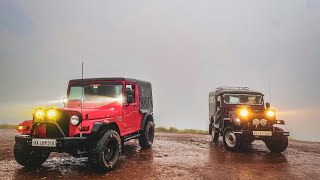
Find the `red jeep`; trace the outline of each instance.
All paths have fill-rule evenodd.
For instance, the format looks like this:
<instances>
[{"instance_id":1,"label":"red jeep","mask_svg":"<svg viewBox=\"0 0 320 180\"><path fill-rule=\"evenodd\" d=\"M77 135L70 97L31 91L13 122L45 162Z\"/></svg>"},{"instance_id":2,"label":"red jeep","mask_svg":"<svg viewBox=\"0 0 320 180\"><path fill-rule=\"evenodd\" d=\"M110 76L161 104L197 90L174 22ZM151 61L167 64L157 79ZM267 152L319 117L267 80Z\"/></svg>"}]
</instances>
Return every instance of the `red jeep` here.
<instances>
[{"instance_id":1,"label":"red jeep","mask_svg":"<svg viewBox=\"0 0 320 180\"><path fill-rule=\"evenodd\" d=\"M124 142L133 139L139 139L139 143L142 148L151 148L154 137L154 130L153 107L151 83L134 79L122 78L98 78L94 79L82 79L72 80L69 82L66 101L64 102L65 108L41 108L34 110L33 119L25 121L18 126L18 131L20 134L15 137L14 154L16 161L23 166L38 166L45 162L51 152L65 152L75 157L80 157L87 156L90 163L96 169L103 171L111 170L118 160L123 146Z\"/></svg>"}]
</instances>

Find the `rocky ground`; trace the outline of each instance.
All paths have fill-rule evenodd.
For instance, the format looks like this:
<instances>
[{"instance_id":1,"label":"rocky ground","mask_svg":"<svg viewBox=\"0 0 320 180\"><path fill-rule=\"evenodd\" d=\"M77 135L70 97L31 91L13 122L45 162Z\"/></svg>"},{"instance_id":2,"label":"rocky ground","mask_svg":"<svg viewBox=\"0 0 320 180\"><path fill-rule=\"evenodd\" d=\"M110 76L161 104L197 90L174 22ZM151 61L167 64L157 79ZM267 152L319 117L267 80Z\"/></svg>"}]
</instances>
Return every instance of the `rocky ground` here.
<instances>
[{"instance_id":1,"label":"rocky ground","mask_svg":"<svg viewBox=\"0 0 320 180\"><path fill-rule=\"evenodd\" d=\"M230 152L225 150L221 141L217 144L213 144L209 135L184 134L164 133L157 133L153 148L146 150L141 150L137 142L133 141L126 143L122 156L118 164L113 171L104 174L98 173L87 164L87 159L83 158L77 159L65 154L52 153L47 161L40 168L24 168L16 163L13 156L13 150L15 130L11 129L0 129L0 179L97 179L169 179L320 179L320 143L297 141L290 141L288 150L281 154L274 154L269 152L262 142L257 141L250 147L239 152Z\"/></svg>"}]
</instances>

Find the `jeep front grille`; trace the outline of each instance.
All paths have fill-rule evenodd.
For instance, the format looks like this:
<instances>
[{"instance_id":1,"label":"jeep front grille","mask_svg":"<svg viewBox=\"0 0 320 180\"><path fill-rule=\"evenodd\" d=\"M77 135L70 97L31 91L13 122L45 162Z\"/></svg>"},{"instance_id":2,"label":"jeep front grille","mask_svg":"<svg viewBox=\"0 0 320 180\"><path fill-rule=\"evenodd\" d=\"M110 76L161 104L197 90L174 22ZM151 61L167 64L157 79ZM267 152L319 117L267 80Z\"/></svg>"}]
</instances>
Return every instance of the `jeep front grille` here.
<instances>
[{"instance_id":1,"label":"jeep front grille","mask_svg":"<svg viewBox=\"0 0 320 180\"><path fill-rule=\"evenodd\" d=\"M59 118L53 121L52 120L36 121L33 125L32 129L31 130L31 135L34 135L35 137L50 138L60 138L64 136L68 137L69 135L69 115L67 112L61 111L60 114ZM44 133L45 131L45 135Z\"/></svg>"},{"instance_id":2,"label":"jeep front grille","mask_svg":"<svg viewBox=\"0 0 320 180\"><path fill-rule=\"evenodd\" d=\"M56 120L56 122L63 132L68 138L69 134L69 116L67 112L61 112L61 114L60 118ZM60 131L59 130L56 126L57 125L51 124L47 124L46 131L47 138L58 138L62 136Z\"/></svg>"}]
</instances>

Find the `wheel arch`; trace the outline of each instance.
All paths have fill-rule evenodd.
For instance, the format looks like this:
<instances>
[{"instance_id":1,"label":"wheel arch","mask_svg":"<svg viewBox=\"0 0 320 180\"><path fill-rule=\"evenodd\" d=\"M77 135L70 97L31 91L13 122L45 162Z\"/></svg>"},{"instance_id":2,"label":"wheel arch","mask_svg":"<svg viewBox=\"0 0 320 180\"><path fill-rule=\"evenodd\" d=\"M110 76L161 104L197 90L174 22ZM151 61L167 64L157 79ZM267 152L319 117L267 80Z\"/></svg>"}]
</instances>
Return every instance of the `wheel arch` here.
<instances>
[{"instance_id":1,"label":"wheel arch","mask_svg":"<svg viewBox=\"0 0 320 180\"><path fill-rule=\"evenodd\" d=\"M231 119L226 119L226 117L223 121L223 130L226 128L230 128L230 125L232 128L233 125L231 121L229 120Z\"/></svg>"},{"instance_id":2,"label":"wheel arch","mask_svg":"<svg viewBox=\"0 0 320 180\"><path fill-rule=\"evenodd\" d=\"M121 134L119 126L115 122L105 123L99 122L95 122L92 129L92 133L96 134L100 134L105 131L108 130L112 130L116 131L121 137Z\"/></svg>"},{"instance_id":3,"label":"wheel arch","mask_svg":"<svg viewBox=\"0 0 320 180\"><path fill-rule=\"evenodd\" d=\"M214 122L214 117L212 115L209 119L210 122L209 122L211 126Z\"/></svg>"}]
</instances>

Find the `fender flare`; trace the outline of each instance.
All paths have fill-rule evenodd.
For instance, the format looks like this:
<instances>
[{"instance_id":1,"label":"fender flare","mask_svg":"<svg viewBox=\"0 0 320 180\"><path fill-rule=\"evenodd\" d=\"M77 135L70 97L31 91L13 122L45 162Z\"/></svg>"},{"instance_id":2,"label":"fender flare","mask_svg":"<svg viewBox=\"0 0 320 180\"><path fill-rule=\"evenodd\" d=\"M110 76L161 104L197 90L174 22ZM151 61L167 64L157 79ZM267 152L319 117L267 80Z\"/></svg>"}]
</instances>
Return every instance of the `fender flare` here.
<instances>
[{"instance_id":1,"label":"fender flare","mask_svg":"<svg viewBox=\"0 0 320 180\"><path fill-rule=\"evenodd\" d=\"M223 129L227 127L228 125L232 125L230 118L223 118L223 127L222 125Z\"/></svg>"},{"instance_id":2,"label":"fender flare","mask_svg":"<svg viewBox=\"0 0 320 180\"><path fill-rule=\"evenodd\" d=\"M154 122L153 115L150 113L145 113L142 119L140 127L140 130L144 130L145 125L148 119L153 122Z\"/></svg>"},{"instance_id":3,"label":"fender flare","mask_svg":"<svg viewBox=\"0 0 320 180\"><path fill-rule=\"evenodd\" d=\"M117 131L120 136L120 130L117 124L113 122L104 123L102 122L94 122L91 132L91 134L98 135L99 133L100 132L105 129L111 129Z\"/></svg>"}]
</instances>

